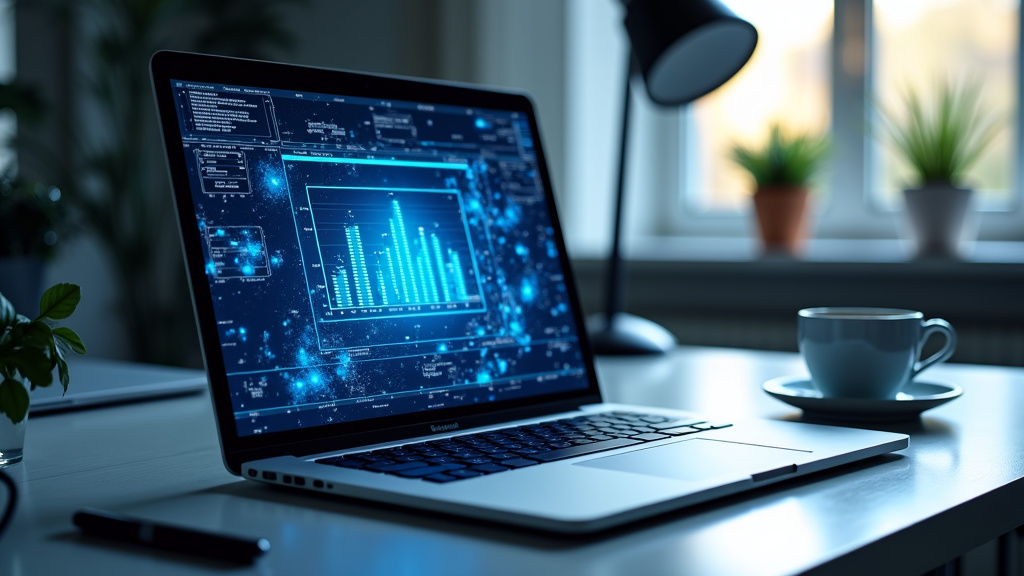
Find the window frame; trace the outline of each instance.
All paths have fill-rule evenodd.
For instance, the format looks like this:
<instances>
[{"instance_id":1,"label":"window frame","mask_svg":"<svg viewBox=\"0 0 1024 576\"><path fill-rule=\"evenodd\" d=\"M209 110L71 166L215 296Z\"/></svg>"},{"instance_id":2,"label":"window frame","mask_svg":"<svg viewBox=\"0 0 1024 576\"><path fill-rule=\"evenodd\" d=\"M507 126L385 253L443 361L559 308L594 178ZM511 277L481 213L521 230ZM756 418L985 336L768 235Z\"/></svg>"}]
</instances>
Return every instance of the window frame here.
<instances>
[{"instance_id":1,"label":"window frame","mask_svg":"<svg viewBox=\"0 0 1024 576\"><path fill-rule=\"evenodd\" d=\"M833 34L830 49L831 133L835 149L828 176L829 196L816 202L813 237L844 239L899 239L905 235L902 210L885 209L875 200L870 190L875 142L865 132L864 125L843 111L868 110L874 79L870 69L874 60L871 0L844 0L834 2ZM643 235L698 237L748 237L752 235L753 218L749 208L741 211L706 211L697 209L687 198L688 187L684 186L688 164L694 157L687 154L692 136L692 107L686 105L677 115L678 134L674 142L661 136L660 147L674 149L677 155L676 187L663 188L653 194L648 206L671 206L675 209L658 211L656 226L643 226ZM1017 168L1011 176L1012 193L1009 207L994 210L980 205L971 224L977 228L979 240L1024 240L1024 190L1021 168ZM1020 33L1016 49L1016 92L1017 113L1013 123L1015 149L1012 153L1018 167L1024 166L1024 41ZM1018 27L1024 33L1024 10L1018 9Z\"/></svg>"}]
</instances>

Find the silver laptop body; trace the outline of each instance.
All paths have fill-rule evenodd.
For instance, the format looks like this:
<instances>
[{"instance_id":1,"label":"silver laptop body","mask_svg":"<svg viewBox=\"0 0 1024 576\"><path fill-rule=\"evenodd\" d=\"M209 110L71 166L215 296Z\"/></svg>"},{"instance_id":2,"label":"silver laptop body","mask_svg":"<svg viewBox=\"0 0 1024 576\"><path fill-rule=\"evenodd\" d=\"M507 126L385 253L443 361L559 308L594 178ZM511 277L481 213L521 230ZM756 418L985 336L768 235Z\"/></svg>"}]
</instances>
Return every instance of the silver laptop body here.
<instances>
[{"instance_id":1,"label":"silver laptop body","mask_svg":"<svg viewBox=\"0 0 1024 576\"><path fill-rule=\"evenodd\" d=\"M231 472L256 481L559 532L593 531L907 447L906 435L775 421L710 421L692 413L603 403L559 225L532 104L524 95L449 84L183 53L161 52L152 57L151 70L185 254L225 464Z\"/></svg>"}]
</instances>

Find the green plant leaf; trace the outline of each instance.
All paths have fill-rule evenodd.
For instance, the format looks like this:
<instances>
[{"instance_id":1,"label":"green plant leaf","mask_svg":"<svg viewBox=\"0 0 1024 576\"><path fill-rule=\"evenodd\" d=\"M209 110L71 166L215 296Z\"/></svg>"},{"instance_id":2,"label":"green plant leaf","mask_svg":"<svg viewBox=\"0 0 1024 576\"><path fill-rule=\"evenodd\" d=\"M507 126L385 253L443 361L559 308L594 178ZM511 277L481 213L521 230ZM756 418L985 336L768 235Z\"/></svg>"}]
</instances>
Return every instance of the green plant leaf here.
<instances>
[{"instance_id":1,"label":"green plant leaf","mask_svg":"<svg viewBox=\"0 0 1024 576\"><path fill-rule=\"evenodd\" d=\"M68 365L62 355L58 355L57 360L57 364L59 379L63 387L64 393L66 393L69 385L70 378Z\"/></svg>"},{"instance_id":2,"label":"green plant leaf","mask_svg":"<svg viewBox=\"0 0 1024 576\"><path fill-rule=\"evenodd\" d=\"M23 384L12 378L5 378L0 384L0 412L5 413L12 423L16 424L24 419L28 411L29 405L29 395Z\"/></svg>"},{"instance_id":3,"label":"green plant leaf","mask_svg":"<svg viewBox=\"0 0 1024 576\"><path fill-rule=\"evenodd\" d=\"M53 383L53 369L57 359L50 359L46 349L32 348L16 348L11 350L1 359L0 363L14 368L26 379L31 383L32 387L47 387Z\"/></svg>"},{"instance_id":4,"label":"green plant leaf","mask_svg":"<svg viewBox=\"0 0 1024 576\"><path fill-rule=\"evenodd\" d=\"M52 331L51 327L41 320L35 320L30 322L24 322L16 325L12 328L11 337L16 347L23 347L43 349L49 348L53 341Z\"/></svg>"},{"instance_id":5,"label":"green plant leaf","mask_svg":"<svg viewBox=\"0 0 1024 576\"><path fill-rule=\"evenodd\" d=\"M11 302L0 292L0 330L1 330L16 323L17 319L17 314Z\"/></svg>"},{"instance_id":6,"label":"green plant leaf","mask_svg":"<svg viewBox=\"0 0 1024 576\"><path fill-rule=\"evenodd\" d=\"M46 318L54 320L67 318L73 313L81 299L81 290L78 285L67 283L61 283L53 286L44 292L40 302L40 319Z\"/></svg>"},{"instance_id":7,"label":"green plant leaf","mask_svg":"<svg viewBox=\"0 0 1024 576\"><path fill-rule=\"evenodd\" d=\"M901 95L902 110L896 111L878 106L883 131L892 143L898 155L902 157L912 170L914 179L909 185L920 186L930 182L944 182L959 186L967 171L975 163L997 135L1001 127L1000 116L989 113L981 101L981 83L977 81L951 82L937 82L930 102L925 102L917 90L907 87Z\"/></svg>"},{"instance_id":8,"label":"green plant leaf","mask_svg":"<svg viewBox=\"0 0 1024 576\"><path fill-rule=\"evenodd\" d=\"M86 354L87 350L84 344L78 335L72 329L65 327L59 327L52 330L53 335L61 341L70 347L70 349L78 354Z\"/></svg>"},{"instance_id":9,"label":"green plant leaf","mask_svg":"<svg viewBox=\"0 0 1024 576\"><path fill-rule=\"evenodd\" d=\"M792 135L785 133L779 123L772 123L769 127L769 136L766 142L758 147L750 147L738 144L734 145L731 151L731 159L739 166L749 172L758 187L777 185L808 186L816 174L825 166L830 150L828 136L815 136L808 134L800 134Z\"/></svg>"}]
</instances>

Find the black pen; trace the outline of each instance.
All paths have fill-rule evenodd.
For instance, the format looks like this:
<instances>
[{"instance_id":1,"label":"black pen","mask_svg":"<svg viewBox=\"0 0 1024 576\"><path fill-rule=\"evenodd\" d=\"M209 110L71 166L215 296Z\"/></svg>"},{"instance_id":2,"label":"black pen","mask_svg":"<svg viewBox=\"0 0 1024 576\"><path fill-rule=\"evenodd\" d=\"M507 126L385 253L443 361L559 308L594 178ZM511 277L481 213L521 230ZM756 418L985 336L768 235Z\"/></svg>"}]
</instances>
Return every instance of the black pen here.
<instances>
[{"instance_id":1,"label":"black pen","mask_svg":"<svg viewBox=\"0 0 1024 576\"><path fill-rule=\"evenodd\" d=\"M211 558L236 564L251 564L258 557L271 549L267 539L249 539L157 523L98 510L87 509L76 512L71 520L87 535L120 542L135 544L161 550Z\"/></svg>"}]
</instances>

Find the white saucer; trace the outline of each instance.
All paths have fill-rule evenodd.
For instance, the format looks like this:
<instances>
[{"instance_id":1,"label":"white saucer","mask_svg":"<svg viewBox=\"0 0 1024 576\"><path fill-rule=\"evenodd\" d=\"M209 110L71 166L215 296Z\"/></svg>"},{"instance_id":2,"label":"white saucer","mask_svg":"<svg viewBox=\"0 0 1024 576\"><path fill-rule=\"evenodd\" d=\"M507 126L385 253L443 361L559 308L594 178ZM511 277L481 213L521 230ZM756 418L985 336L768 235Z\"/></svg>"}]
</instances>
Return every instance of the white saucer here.
<instances>
[{"instance_id":1,"label":"white saucer","mask_svg":"<svg viewBox=\"0 0 1024 576\"><path fill-rule=\"evenodd\" d=\"M890 422L914 420L923 412L959 397L963 390L957 385L931 382L911 382L893 399L862 399L824 398L807 377L786 376L772 379L763 384L763 389L773 397L803 410L806 417L821 420L875 422Z\"/></svg>"}]
</instances>

